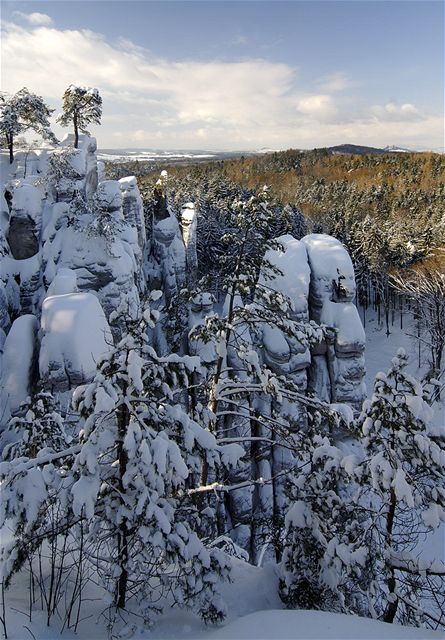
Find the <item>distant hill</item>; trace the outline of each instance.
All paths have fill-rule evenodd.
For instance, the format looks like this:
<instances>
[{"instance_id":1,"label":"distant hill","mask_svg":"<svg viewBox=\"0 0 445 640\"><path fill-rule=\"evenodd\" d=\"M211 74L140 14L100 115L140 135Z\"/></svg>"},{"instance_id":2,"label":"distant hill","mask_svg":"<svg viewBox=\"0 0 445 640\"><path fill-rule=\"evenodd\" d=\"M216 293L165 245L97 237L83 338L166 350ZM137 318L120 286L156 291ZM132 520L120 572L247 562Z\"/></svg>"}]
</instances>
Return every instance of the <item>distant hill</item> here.
<instances>
[{"instance_id":1,"label":"distant hill","mask_svg":"<svg viewBox=\"0 0 445 640\"><path fill-rule=\"evenodd\" d=\"M333 154L347 154L368 155L370 154L375 155L389 153L401 153L399 152L415 153L415 151L395 146L388 146L384 148L378 148L360 145L348 144L343 144L325 148L327 151Z\"/></svg>"}]
</instances>

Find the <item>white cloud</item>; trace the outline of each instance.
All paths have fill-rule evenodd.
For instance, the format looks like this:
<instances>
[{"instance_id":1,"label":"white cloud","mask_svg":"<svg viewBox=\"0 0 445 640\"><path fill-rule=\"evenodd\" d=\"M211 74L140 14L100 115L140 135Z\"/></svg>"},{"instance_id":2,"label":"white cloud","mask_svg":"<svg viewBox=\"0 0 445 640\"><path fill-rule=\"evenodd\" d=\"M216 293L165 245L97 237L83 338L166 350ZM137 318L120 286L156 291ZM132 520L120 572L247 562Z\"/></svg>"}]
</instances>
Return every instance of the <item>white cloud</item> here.
<instances>
[{"instance_id":1,"label":"white cloud","mask_svg":"<svg viewBox=\"0 0 445 640\"><path fill-rule=\"evenodd\" d=\"M49 26L53 24L52 18L46 14L35 12L27 14L19 11L15 11L13 15L18 17L33 26Z\"/></svg>"},{"instance_id":2,"label":"white cloud","mask_svg":"<svg viewBox=\"0 0 445 640\"><path fill-rule=\"evenodd\" d=\"M346 113L343 106L351 103L351 98L330 95L345 90L349 80L344 73L331 74L315 82L318 90L311 92L309 87L301 88L296 68L289 65L261 59L248 59L231 62L219 60L197 61L174 61L155 58L151 52L126 40L109 42L100 34L87 30L60 30L51 26L48 15L45 24L28 21L26 27L10 23L4 25L2 37L3 88L12 93L24 86L48 100L52 106L60 109L62 93L70 83L99 87L104 102L103 126L94 130L102 147L131 143L168 148L195 148L205 144L208 149L246 149L266 146L276 148L323 146L343 142L384 145L393 143L437 147L443 133L442 117L424 112L411 102L369 106L358 113ZM62 130L56 126L55 131L59 136Z\"/></svg>"},{"instance_id":3,"label":"white cloud","mask_svg":"<svg viewBox=\"0 0 445 640\"><path fill-rule=\"evenodd\" d=\"M316 83L320 90L330 93L331 92L336 92L343 91L355 85L344 72L336 72L331 74L324 76L316 81Z\"/></svg>"},{"instance_id":4,"label":"white cloud","mask_svg":"<svg viewBox=\"0 0 445 640\"><path fill-rule=\"evenodd\" d=\"M411 103L398 104L391 102L384 105L374 105L371 109L371 113L380 120L397 121L406 121L421 120L425 116L421 112L418 107Z\"/></svg>"},{"instance_id":5,"label":"white cloud","mask_svg":"<svg viewBox=\"0 0 445 640\"><path fill-rule=\"evenodd\" d=\"M313 94L311 95L307 95L297 101L297 110L302 113L310 116L313 118L329 118L336 114L337 110L334 100L330 95L324 94Z\"/></svg>"},{"instance_id":6,"label":"white cloud","mask_svg":"<svg viewBox=\"0 0 445 640\"><path fill-rule=\"evenodd\" d=\"M152 58L145 50L125 44L111 45L99 34L86 30L60 30L49 28L29 30L15 25L9 25L3 36L2 46L5 63L4 84L12 93L23 86L53 99L59 99L68 84L73 83L98 87L105 98L151 107L152 113L161 111L163 117L176 117L182 125L200 122L241 126L254 121L256 126L269 125L281 120L283 116L283 107L289 106L292 96L295 72L290 66L259 59L235 62L210 61L206 62L188 61L171 62Z\"/></svg>"}]
</instances>

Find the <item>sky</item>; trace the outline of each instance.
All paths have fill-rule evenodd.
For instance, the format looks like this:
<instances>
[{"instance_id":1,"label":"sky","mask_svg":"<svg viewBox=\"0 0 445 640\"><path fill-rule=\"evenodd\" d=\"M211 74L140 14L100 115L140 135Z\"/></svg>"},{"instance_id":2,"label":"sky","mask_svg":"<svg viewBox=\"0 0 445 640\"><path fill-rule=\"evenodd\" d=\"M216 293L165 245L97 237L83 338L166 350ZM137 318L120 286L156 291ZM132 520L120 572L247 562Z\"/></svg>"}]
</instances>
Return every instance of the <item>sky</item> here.
<instances>
[{"instance_id":1,"label":"sky","mask_svg":"<svg viewBox=\"0 0 445 640\"><path fill-rule=\"evenodd\" d=\"M230 1L64 0L19 2L1 0L1 54L2 90L12 94L24 86L43 97L54 110L53 122L60 111L63 92L69 84L97 87L103 99L102 124L91 128L100 148L121 148L233 150L308 148L348 143L376 146L397 145L409 148L444 151L444 2L432 0L266 0ZM54 123L54 131L60 138L67 131Z\"/></svg>"}]
</instances>

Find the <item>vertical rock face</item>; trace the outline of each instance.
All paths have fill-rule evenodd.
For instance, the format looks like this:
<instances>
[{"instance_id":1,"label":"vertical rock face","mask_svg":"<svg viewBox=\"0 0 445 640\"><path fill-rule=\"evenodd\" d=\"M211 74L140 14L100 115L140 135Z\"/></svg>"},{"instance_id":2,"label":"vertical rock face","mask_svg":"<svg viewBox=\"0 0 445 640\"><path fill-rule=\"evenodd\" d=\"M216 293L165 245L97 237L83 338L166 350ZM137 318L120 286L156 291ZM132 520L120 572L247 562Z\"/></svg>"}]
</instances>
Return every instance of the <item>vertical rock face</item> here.
<instances>
[{"instance_id":1,"label":"vertical rock face","mask_svg":"<svg viewBox=\"0 0 445 640\"><path fill-rule=\"evenodd\" d=\"M154 223L153 230L153 239L152 254L158 265L158 276L160 279L159 286L151 288L161 288L164 292L167 304L176 296L186 283L186 253L180 230L179 224L175 216L171 215Z\"/></svg>"},{"instance_id":2,"label":"vertical rock face","mask_svg":"<svg viewBox=\"0 0 445 640\"><path fill-rule=\"evenodd\" d=\"M145 289L148 276L150 289L160 289L163 294L154 305L163 313L150 338L159 354L170 353L173 334L184 336L178 348L201 359L202 370L194 373L194 386L213 375L219 356L215 343L201 340L195 332L217 308L211 293L199 292L187 305L180 293L185 287L194 288L197 276L197 212L192 202L183 206L178 219L168 207L165 171L156 184L150 256L145 264L146 228L141 197L134 177L99 181L95 140L83 136L78 151L69 147L70 138L49 159L32 155L22 161L19 178L8 189L8 201L2 200L0 235L0 348L4 344L1 400L11 414L33 387L38 327L41 344L38 360L40 377L51 389L62 392L93 377L98 359L107 352L123 327L114 326L112 335L108 321L117 309L125 309L126 318L135 317L140 307L140 295ZM325 326L325 340L310 351L303 339L292 338L272 324L261 322L251 334L245 319L242 299L235 299L230 344L224 357L221 378L230 374L239 382L248 384L250 379L245 370L245 355L293 383L299 392L311 391L328 403L347 403L358 409L364 397L364 332L354 303L355 285L351 260L341 242L329 236L314 233L299 241L287 234L277 239L281 247L267 253L266 260L278 270L272 279L260 272L259 285L289 297L292 320L306 322L310 319ZM275 401L267 394L258 392L240 396L235 407L221 404L224 414L217 426L218 437L235 439L243 445L246 454L238 468L228 472L228 483L243 485L229 492L224 503L220 501L218 513L236 543L248 551L253 562L275 557L273 547L266 544L273 523L279 526L285 511L285 471L296 463L289 440L307 424L306 408L297 401ZM207 395L193 398L194 389L186 398L197 406L208 401ZM280 424L291 425L291 434L281 435ZM228 316L228 302L217 309L222 316ZM18 314L23 314L11 325L11 320ZM252 489L249 479L257 481Z\"/></svg>"},{"instance_id":3,"label":"vertical rock face","mask_svg":"<svg viewBox=\"0 0 445 640\"><path fill-rule=\"evenodd\" d=\"M18 260L26 259L35 255L39 251L40 229L41 231L42 203L43 195L41 190L30 184L22 183L14 191L12 201L7 238L10 250L13 257Z\"/></svg>"},{"instance_id":4,"label":"vertical rock face","mask_svg":"<svg viewBox=\"0 0 445 640\"><path fill-rule=\"evenodd\" d=\"M310 235L299 241L288 234L277 239L281 248L269 251L264 258L278 271L272 278L266 273L260 273L259 286L286 295L292 304L291 316L294 321L308 322L310 318L325 327L325 340L310 352L303 338L290 337L273 324L260 323L260 341L253 341L246 325L235 319L232 324L232 342L236 347L229 345L223 370L232 370L236 380L248 383L244 364L240 359L237 349L242 343L244 350L256 349L260 361L276 374L292 381L299 392L311 391L320 399L328 403L347 403L358 409L364 398L364 332L353 300L355 295L354 273L349 255L341 242L327 235ZM218 427L224 436L241 440L245 449L244 462L227 476L231 484L242 483L250 479L261 480L253 489L248 486L230 492L225 504L227 525L235 542L248 551L253 562L276 558L273 546L267 544L272 526L281 527L287 504L285 492L286 470L292 468L297 462L291 446L292 430L296 433L307 426L307 408L297 401L283 400L278 403L269 396L257 394L253 400L239 399L235 415L230 415L232 407L220 407L225 414ZM210 366L213 360L206 355L210 345L201 345L202 355ZM203 306L199 320L191 313L194 324L204 323L206 311ZM190 343L190 352L201 355L198 345ZM235 311L244 305L238 297L234 302ZM222 316L227 314L226 303L221 312ZM280 432L280 421L286 427ZM265 417L257 421L255 415Z\"/></svg>"},{"instance_id":5,"label":"vertical rock face","mask_svg":"<svg viewBox=\"0 0 445 640\"><path fill-rule=\"evenodd\" d=\"M276 292L281 292L288 297L294 307L290 317L297 321L307 321L309 317L308 299L309 295L310 271L305 245L288 234L276 239L283 249L269 251L265 257L269 262L281 272L270 281L264 281L260 273L260 283L265 284ZM305 390L307 382L307 368L310 363L310 352L304 345L294 338L287 336L274 326L266 325L263 333L264 350L263 359L273 371L290 377L299 389Z\"/></svg>"},{"instance_id":6,"label":"vertical rock face","mask_svg":"<svg viewBox=\"0 0 445 640\"><path fill-rule=\"evenodd\" d=\"M137 237L139 249L142 253L146 240L146 232L142 200L139 191L136 178L132 176L118 180L122 195L123 216L126 222L137 231Z\"/></svg>"},{"instance_id":7,"label":"vertical rock face","mask_svg":"<svg viewBox=\"0 0 445 640\"><path fill-rule=\"evenodd\" d=\"M61 143L61 148L53 154L52 163L53 174L50 186L55 202L71 202L77 192L89 201L96 193L98 182L98 175L96 151L96 140L85 135L79 136L79 146L76 150L73 146L74 138L73 134L68 134Z\"/></svg>"},{"instance_id":8,"label":"vertical rock face","mask_svg":"<svg viewBox=\"0 0 445 640\"><path fill-rule=\"evenodd\" d=\"M96 363L111 349L113 342L111 332L101 306L97 298L92 293L65 293L46 297L43 303L41 321L42 341L39 359L40 377L52 391L64 391L92 379L96 371ZM57 288L62 284L60 277Z\"/></svg>"},{"instance_id":9,"label":"vertical rock face","mask_svg":"<svg viewBox=\"0 0 445 640\"><path fill-rule=\"evenodd\" d=\"M315 352L310 371L310 389L322 398L332 402L345 402L359 410L365 397L366 389L363 381L365 373L364 357L365 341L365 333L354 302L356 290L353 266L349 255L343 244L333 237L323 234L311 234L302 239L307 251L311 274L309 300L311 318L320 324L325 324L333 330L326 342Z\"/></svg>"},{"instance_id":10,"label":"vertical rock face","mask_svg":"<svg viewBox=\"0 0 445 640\"><path fill-rule=\"evenodd\" d=\"M0 425L5 426L8 420L19 408L31 392L32 386L36 382L35 370L37 343L36 338L38 326L37 318L33 315L26 314L16 319L12 325L4 343L3 364L0 385Z\"/></svg>"},{"instance_id":11,"label":"vertical rock face","mask_svg":"<svg viewBox=\"0 0 445 640\"><path fill-rule=\"evenodd\" d=\"M80 135L78 150L71 147L72 137L68 136L54 152L24 155L18 158L19 174L7 186L8 200L2 199L1 227L5 246L1 266L1 282L8 282L3 296L7 298L8 308L16 314L32 313L39 319L42 303L44 310L42 328L45 353L51 352L50 356L41 358L41 373L57 390L69 388L92 375L92 368L76 362L75 355L82 347L78 327L82 326L87 336L89 322L85 317L104 318L107 340L111 340L107 319L123 302L127 317L135 316L140 306L139 295L145 286L142 264L145 245L145 232L143 208L135 178L99 183L95 139ZM54 340L61 326L62 318L74 320L64 330L66 348L55 357ZM7 308L0 315L1 342L11 323ZM48 299L59 301L57 314L49 313ZM13 309L15 290L20 291L20 304ZM69 305L66 310L61 309L62 299ZM117 325L113 329L118 336L121 329ZM102 344L97 335L97 344Z\"/></svg>"},{"instance_id":12,"label":"vertical rock face","mask_svg":"<svg viewBox=\"0 0 445 640\"><path fill-rule=\"evenodd\" d=\"M187 282L189 288L192 288L196 281L198 268L197 249L197 239L196 235L197 231L197 215L194 203L185 203L181 210L181 228L186 254Z\"/></svg>"}]
</instances>

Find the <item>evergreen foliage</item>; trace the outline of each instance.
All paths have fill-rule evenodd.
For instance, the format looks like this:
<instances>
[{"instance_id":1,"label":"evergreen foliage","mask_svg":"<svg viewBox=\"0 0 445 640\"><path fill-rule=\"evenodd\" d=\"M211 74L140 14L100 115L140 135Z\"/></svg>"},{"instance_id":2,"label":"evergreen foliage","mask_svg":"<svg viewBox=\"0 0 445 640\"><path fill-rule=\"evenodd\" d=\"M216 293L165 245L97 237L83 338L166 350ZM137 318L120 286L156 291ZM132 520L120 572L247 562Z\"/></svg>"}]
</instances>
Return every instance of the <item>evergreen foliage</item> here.
<instances>
[{"instance_id":1,"label":"evergreen foliage","mask_svg":"<svg viewBox=\"0 0 445 640\"><path fill-rule=\"evenodd\" d=\"M5 136L9 152L9 158L11 165L14 160L14 141L17 136L31 129L35 131L45 139L53 143L58 142L50 129L49 119L54 110L49 108L40 96L29 92L27 88L23 88L13 96L9 96L4 93L0 94L0 135Z\"/></svg>"},{"instance_id":2,"label":"evergreen foliage","mask_svg":"<svg viewBox=\"0 0 445 640\"><path fill-rule=\"evenodd\" d=\"M100 124L100 120L102 115L102 100L97 89L95 88L70 85L65 91L63 96L62 113L58 118L58 122L63 126L68 126L72 124L74 129L74 147L78 148L79 131L88 135L87 127L91 124Z\"/></svg>"},{"instance_id":3,"label":"evergreen foliage","mask_svg":"<svg viewBox=\"0 0 445 640\"><path fill-rule=\"evenodd\" d=\"M445 574L445 566L434 567L419 563L415 553L416 545L425 534L432 531L445 521L445 451L439 441L429 435L428 428L433 414L427 400L429 395L426 386L406 373L407 357L403 350L398 351L387 374L377 374L372 398L365 402L359 422L362 431L365 456L363 463L357 468L357 477L362 487L359 503L368 515L363 541L372 557L373 582L370 589L371 608L388 623L397 620L410 624L422 621L433 621L423 600L437 598L444 602L443 578ZM442 585L434 585L430 581L442 577Z\"/></svg>"}]
</instances>

